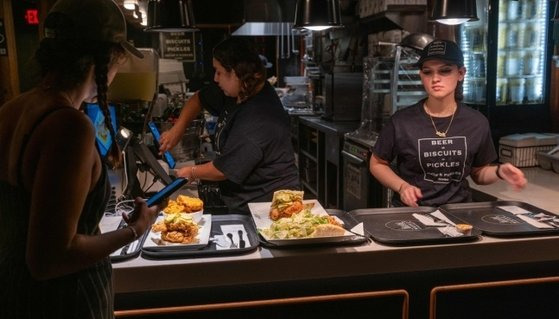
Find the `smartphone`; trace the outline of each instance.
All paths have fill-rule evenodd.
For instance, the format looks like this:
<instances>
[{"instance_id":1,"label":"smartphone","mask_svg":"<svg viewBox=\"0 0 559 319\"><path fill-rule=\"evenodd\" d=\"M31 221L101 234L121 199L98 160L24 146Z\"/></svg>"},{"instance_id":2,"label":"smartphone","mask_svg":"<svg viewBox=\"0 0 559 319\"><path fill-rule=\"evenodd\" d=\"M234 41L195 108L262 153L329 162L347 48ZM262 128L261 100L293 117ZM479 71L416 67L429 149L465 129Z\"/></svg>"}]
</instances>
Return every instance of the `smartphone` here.
<instances>
[{"instance_id":1,"label":"smartphone","mask_svg":"<svg viewBox=\"0 0 559 319\"><path fill-rule=\"evenodd\" d=\"M153 136L154 140L154 144L158 150L160 147L159 141L160 139L160 133L156 125L153 121L148 122L148 126ZM164 155L165 160L171 169L175 169L176 162L175 160L169 151L165 151L163 155Z\"/></svg>"},{"instance_id":2,"label":"smartphone","mask_svg":"<svg viewBox=\"0 0 559 319\"><path fill-rule=\"evenodd\" d=\"M177 178L158 192L150 197L147 201L146 203L148 207L150 207L160 203L164 200L170 196L181 187L187 183L187 179L185 178Z\"/></svg>"}]
</instances>

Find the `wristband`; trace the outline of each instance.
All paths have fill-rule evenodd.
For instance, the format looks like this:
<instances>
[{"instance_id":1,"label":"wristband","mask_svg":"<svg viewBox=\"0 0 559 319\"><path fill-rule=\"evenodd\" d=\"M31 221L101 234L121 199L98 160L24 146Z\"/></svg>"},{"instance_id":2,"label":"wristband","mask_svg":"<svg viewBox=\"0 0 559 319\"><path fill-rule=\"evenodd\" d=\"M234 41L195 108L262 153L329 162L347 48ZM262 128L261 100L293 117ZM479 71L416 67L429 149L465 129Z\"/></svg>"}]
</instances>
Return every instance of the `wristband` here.
<instances>
[{"instance_id":1,"label":"wristband","mask_svg":"<svg viewBox=\"0 0 559 319\"><path fill-rule=\"evenodd\" d=\"M195 173L196 166L195 165L191 167L191 180L196 180Z\"/></svg>"},{"instance_id":2,"label":"wristband","mask_svg":"<svg viewBox=\"0 0 559 319\"><path fill-rule=\"evenodd\" d=\"M497 164L496 169L496 175L499 179L503 180L503 178L500 174L499 171L501 164Z\"/></svg>"},{"instance_id":3,"label":"wristband","mask_svg":"<svg viewBox=\"0 0 559 319\"><path fill-rule=\"evenodd\" d=\"M126 227L131 230L133 236L133 240L137 240L139 237L137 232L134 227L130 226Z\"/></svg>"}]
</instances>

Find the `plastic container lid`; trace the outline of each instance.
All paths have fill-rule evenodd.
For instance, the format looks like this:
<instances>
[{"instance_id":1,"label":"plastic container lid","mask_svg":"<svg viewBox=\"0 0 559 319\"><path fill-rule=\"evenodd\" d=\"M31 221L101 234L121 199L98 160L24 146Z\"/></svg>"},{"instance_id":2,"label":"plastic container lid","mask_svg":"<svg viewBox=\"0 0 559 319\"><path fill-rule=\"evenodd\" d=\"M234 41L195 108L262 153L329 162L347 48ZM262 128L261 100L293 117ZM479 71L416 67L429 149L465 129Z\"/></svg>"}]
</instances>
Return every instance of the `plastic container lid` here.
<instances>
[{"instance_id":1,"label":"plastic container lid","mask_svg":"<svg viewBox=\"0 0 559 319\"><path fill-rule=\"evenodd\" d=\"M522 134L514 134L502 137L498 142L502 145L506 145L516 147L527 147L538 146L553 145L557 145L559 140L558 136L556 134L534 133L524 133Z\"/></svg>"}]
</instances>

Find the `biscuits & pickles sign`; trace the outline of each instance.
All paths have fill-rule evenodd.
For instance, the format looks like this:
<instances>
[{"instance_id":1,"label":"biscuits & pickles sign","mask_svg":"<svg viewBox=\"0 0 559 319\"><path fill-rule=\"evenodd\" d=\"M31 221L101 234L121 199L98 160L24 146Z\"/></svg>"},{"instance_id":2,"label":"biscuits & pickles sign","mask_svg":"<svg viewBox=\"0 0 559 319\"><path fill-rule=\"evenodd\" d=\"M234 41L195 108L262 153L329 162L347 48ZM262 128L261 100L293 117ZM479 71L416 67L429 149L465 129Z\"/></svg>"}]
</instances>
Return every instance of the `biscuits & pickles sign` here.
<instances>
[{"instance_id":1,"label":"biscuits & pickles sign","mask_svg":"<svg viewBox=\"0 0 559 319\"><path fill-rule=\"evenodd\" d=\"M161 57L166 58L180 60L184 62L195 62L196 58L195 49L195 40L193 32L164 32L160 34L160 41Z\"/></svg>"}]
</instances>

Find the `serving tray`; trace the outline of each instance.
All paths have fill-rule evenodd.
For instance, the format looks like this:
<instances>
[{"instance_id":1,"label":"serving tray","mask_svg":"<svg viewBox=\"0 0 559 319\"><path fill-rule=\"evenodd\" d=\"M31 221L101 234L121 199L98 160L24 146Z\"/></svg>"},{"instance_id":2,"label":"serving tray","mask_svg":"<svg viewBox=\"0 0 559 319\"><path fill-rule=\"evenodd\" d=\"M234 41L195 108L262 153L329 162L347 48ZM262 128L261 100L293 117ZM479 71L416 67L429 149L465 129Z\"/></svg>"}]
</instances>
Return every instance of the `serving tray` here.
<instances>
[{"instance_id":1,"label":"serving tray","mask_svg":"<svg viewBox=\"0 0 559 319\"><path fill-rule=\"evenodd\" d=\"M148 232L146 232L136 240L116 250L109 255L111 262L118 262L127 260L136 257L140 254L142 246L146 239ZM105 215L100 223L100 226L102 233L115 230L123 228L127 226L126 222L122 218L121 216L117 216Z\"/></svg>"},{"instance_id":2,"label":"serving tray","mask_svg":"<svg viewBox=\"0 0 559 319\"><path fill-rule=\"evenodd\" d=\"M475 241L478 240L482 232L474 227L468 234L458 234L454 237L442 232L439 228L446 227L451 227L454 231L454 226L447 224L444 226L427 226L419 221L413 214L417 214L428 217L430 213L437 211L437 208L431 207L401 207L397 208L361 209L350 211L349 214L356 222L363 222L364 229L371 237L375 241L383 244L392 245L412 245L435 244L442 244ZM451 216L445 215L450 221L457 223L464 223L459 220Z\"/></svg>"},{"instance_id":3,"label":"serving tray","mask_svg":"<svg viewBox=\"0 0 559 319\"><path fill-rule=\"evenodd\" d=\"M235 214L227 214L225 215L211 215L212 222L211 225L210 239L207 245L196 249L178 246L164 246L142 247L141 252L142 257L148 259L167 259L191 257L201 257L218 256L235 255L247 253L253 251L258 248L259 239L250 216L245 215ZM244 229L243 239L246 239L244 247L241 248L239 244L240 242L238 235L236 235L235 242L238 247L230 247L230 242L228 238L219 237L225 235L222 230L222 226L228 227L233 226ZM222 240L218 242L215 238L221 238Z\"/></svg>"},{"instance_id":4,"label":"serving tray","mask_svg":"<svg viewBox=\"0 0 559 319\"><path fill-rule=\"evenodd\" d=\"M559 220L558 216L552 213L524 202L516 201L493 201L491 202L482 202L451 204L444 205L440 207L441 211L453 216L473 225L476 228L480 229L484 235L499 237L518 237L525 236L554 235L559 234ZM539 228L529 223L533 220L537 222L544 219L535 216L547 216L550 218L555 218L556 222L551 221L542 223L549 225L549 228ZM516 210L520 212L524 211L524 219L517 214L510 212Z\"/></svg>"},{"instance_id":5,"label":"serving tray","mask_svg":"<svg viewBox=\"0 0 559 319\"><path fill-rule=\"evenodd\" d=\"M302 238L298 239L268 240L258 232L259 241L262 246L269 248L290 248L316 246L329 246L352 245L358 245L369 241L368 236L352 233L348 231L357 225L356 221L348 215L348 213L342 210L334 209L324 209L320 207L326 214L336 217L343 222L343 226L346 230L346 235L342 236L330 237Z\"/></svg>"}]
</instances>

